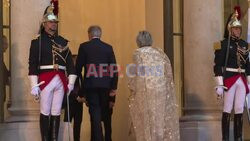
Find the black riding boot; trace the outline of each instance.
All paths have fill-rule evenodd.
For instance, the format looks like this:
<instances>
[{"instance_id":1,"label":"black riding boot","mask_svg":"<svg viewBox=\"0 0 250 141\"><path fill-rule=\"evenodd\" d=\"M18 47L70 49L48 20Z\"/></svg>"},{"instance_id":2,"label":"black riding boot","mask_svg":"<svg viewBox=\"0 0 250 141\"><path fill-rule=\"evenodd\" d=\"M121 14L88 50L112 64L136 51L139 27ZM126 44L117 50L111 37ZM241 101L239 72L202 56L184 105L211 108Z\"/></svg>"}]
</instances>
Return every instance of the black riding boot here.
<instances>
[{"instance_id":1,"label":"black riding boot","mask_svg":"<svg viewBox=\"0 0 250 141\"><path fill-rule=\"evenodd\" d=\"M222 118L222 140L225 141L229 141L229 136L230 122L230 115L232 114L224 112L223 111Z\"/></svg>"},{"instance_id":2,"label":"black riding boot","mask_svg":"<svg viewBox=\"0 0 250 141\"><path fill-rule=\"evenodd\" d=\"M242 141L242 129L243 119L242 115L244 114L235 114L234 117L234 137L235 141Z\"/></svg>"},{"instance_id":3,"label":"black riding boot","mask_svg":"<svg viewBox=\"0 0 250 141\"><path fill-rule=\"evenodd\" d=\"M51 141L58 141L58 135L60 123L60 116L51 116L51 121L50 126L51 130L50 128L51 134Z\"/></svg>"},{"instance_id":4,"label":"black riding boot","mask_svg":"<svg viewBox=\"0 0 250 141\"><path fill-rule=\"evenodd\" d=\"M49 116L46 116L42 114L40 114L40 130L42 141L49 141Z\"/></svg>"}]
</instances>

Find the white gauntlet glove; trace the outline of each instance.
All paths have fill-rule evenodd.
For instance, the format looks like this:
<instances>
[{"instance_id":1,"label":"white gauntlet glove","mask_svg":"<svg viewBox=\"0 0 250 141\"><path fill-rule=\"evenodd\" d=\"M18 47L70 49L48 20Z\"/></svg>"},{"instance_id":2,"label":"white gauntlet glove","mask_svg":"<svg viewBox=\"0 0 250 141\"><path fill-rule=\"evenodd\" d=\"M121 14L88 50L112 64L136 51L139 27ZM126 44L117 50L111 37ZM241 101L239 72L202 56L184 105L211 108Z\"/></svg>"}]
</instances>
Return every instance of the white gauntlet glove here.
<instances>
[{"instance_id":1,"label":"white gauntlet glove","mask_svg":"<svg viewBox=\"0 0 250 141\"><path fill-rule=\"evenodd\" d=\"M247 78L247 82L249 90L250 90L250 75L248 75ZM249 92L248 96L250 94Z\"/></svg>"},{"instance_id":2,"label":"white gauntlet glove","mask_svg":"<svg viewBox=\"0 0 250 141\"><path fill-rule=\"evenodd\" d=\"M216 88L216 92L218 96L222 96L222 95L224 92L224 86L217 86Z\"/></svg>"},{"instance_id":3,"label":"white gauntlet glove","mask_svg":"<svg viewBox=\"0 0 250 141\"><path fill-rule=\"evenodd\" d=\"M226 87L224 85L223 81L223 77L221 76L217 76L216 75L215 80L217 86L215 87L216 91L218 97L222 97L223 93L224 93L224 89L226 89Z\"/></svg>"},{"instance_id":4,"label":"white gauntlet glove","mask_svg":"<svg viewBox=\"0 0 250 141\"><path fill-rule=\"evenodd\" d=\"M70 93L74 88L74 84L77 77L77 75L70 74L68 77L69 82L67 86L68 88L68 94L70 94Z\"/></svg>"},{"instance_id":5,"label":"white gauntlet glove","mask_svg":"<svg viewBox=\"0 0 250 141\"><path fill-rule=\"evenodd\" d=\"M40 93L41 90L40 89L38 83L38 76L36 75L30 75L29 77L31 85L31 95L36 96L34 97L38 97Z\"/></svg>"}]
</instances>

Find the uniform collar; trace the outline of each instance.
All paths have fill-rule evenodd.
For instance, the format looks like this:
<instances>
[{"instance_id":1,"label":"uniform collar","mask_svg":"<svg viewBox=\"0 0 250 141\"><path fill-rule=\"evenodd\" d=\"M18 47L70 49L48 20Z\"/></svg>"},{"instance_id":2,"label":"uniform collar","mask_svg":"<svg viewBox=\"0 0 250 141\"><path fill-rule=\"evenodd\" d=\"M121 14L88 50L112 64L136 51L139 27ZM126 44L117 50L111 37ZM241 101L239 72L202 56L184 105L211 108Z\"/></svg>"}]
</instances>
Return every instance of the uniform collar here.
<instances>
[{"instance_id":1,"label":"uniform collar","mask_svg":"<svg viewBox=\"0 0 250 141\"><path fill-rule=\"evenodd\" d=\"M237 41L236 42L240 40L240 38L237 38L233 36L232 35L230 39L233 41Z\"/></svg>"},{"instance_id":2,"label":"uniform collar","mask_svg":"<svg viewBox=\"0 0 250 141\"><path fill-rule=\"evenodd\" d=\"M49 34L45 31L44 30L44 35L51 39L54 39L56 36L56 34L53 35Z\"/></svg>"}]
</instances>

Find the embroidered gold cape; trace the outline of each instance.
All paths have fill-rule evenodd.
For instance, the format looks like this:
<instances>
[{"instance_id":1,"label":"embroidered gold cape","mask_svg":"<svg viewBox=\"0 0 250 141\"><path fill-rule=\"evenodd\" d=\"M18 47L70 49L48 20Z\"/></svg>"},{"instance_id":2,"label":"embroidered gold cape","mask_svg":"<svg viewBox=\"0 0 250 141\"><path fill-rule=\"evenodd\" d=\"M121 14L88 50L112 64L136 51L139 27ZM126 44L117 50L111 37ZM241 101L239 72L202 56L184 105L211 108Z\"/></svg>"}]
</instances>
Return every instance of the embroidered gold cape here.
<instances>
[{"instance_id":1,"label":"embroidered gold cape","mask_svg":"<svg viewBox=\"0 0 250 141\"><path fill-rule=\"evenodd\" d=\"M179 119L177 110L178 106L176 103L176 98L172 70L171 66L170 61L165 53L161 50L156 48L150 47L143 47L138 49L134 53L133 60L137 67L136 74L135 76L129 78L129 82L128 86L131 92L131 95L129 99L129 105L130 113L134 128L136 139L138 141L180 141L179 128ZM138 70L138 66L144 66L139 69Z\"/></svg>"}]
</instances>

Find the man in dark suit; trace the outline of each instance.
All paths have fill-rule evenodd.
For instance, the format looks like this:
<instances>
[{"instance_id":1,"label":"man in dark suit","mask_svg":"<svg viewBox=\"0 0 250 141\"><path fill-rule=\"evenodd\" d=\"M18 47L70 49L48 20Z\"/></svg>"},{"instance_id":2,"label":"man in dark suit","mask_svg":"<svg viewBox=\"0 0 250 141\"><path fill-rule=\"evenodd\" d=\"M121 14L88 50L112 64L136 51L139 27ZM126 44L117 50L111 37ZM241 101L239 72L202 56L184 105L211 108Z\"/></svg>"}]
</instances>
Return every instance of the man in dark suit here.
<instances>
[{"instance_id":1,"label":"man in dark suit","mask_svg":"<svg viewBox=\"0 0 250 141\"><path fill-rule=\"evenodd\" d=\"M103 141L103 138L101 122L102 121L104 122L105 132L105 141L111 141L111 119L112 109L114 105L114 101L116 93L118 78L118 71L115 56L113 51L112 46L100 40L101 34L102 34L100 26L90 26L88 30L89 41L82 43L79 48L78 52L78 56L76 62L76 68L77 74L80 78L83 66L84 68L84 78L82 84L82 94L86 95L86 99L89 106L89 110L91 123L91 141ZM80 97L84 97L81 94Z\"/></svg>"}]
</instances>

